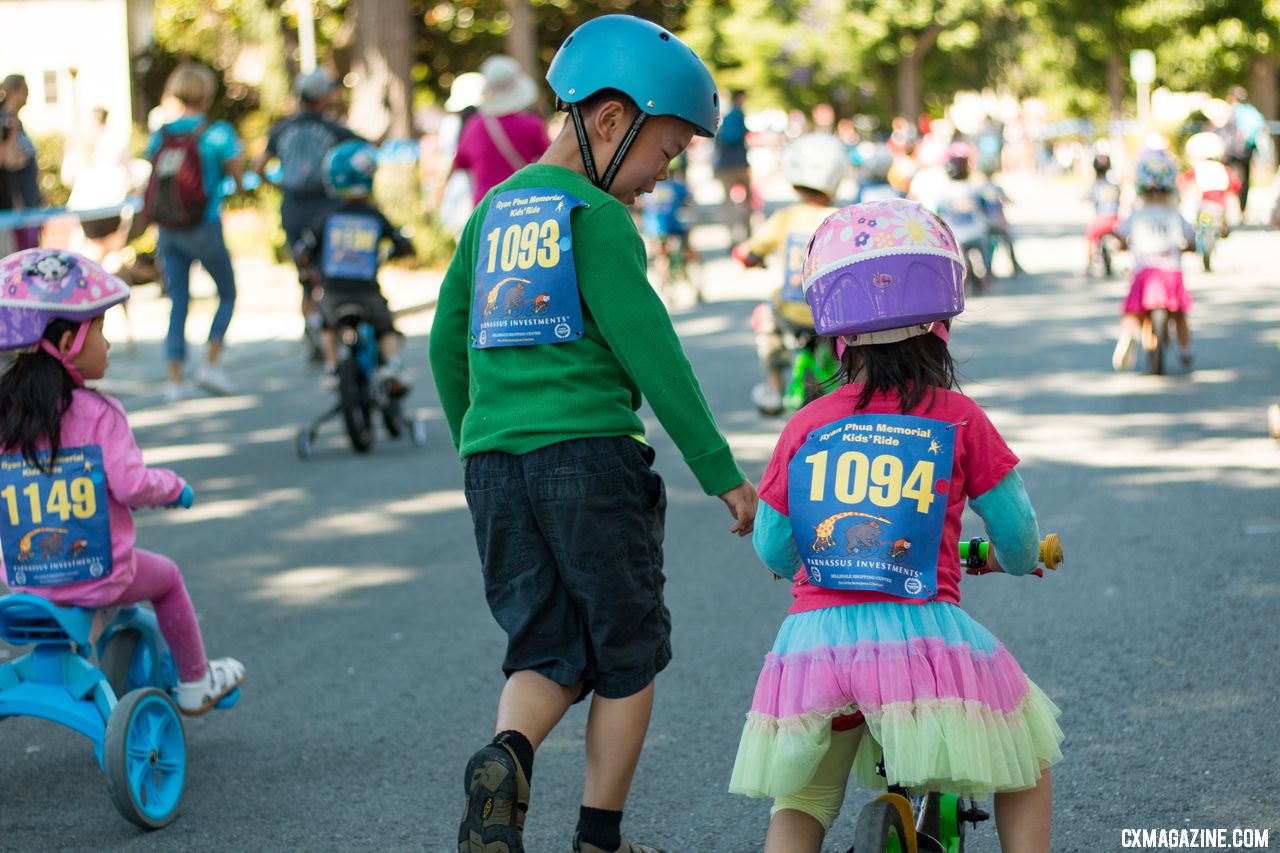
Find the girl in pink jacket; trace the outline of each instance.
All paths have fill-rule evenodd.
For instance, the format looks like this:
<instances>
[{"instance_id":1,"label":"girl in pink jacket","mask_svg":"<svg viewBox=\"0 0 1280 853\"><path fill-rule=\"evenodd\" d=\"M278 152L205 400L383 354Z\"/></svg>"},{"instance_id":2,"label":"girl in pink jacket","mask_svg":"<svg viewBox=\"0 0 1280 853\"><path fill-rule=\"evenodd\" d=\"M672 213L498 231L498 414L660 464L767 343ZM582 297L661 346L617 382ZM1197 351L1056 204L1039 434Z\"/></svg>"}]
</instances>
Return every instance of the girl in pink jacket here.
<instances>
[{"instance_id":1,"label":"girl in pink jacket","mask_svg":"<svg viewBox=\"0 0 1280 853\"><path fill-rule=\"evenodd\" d=\"M60 605L99 608L151 602L180 674L176 701L181 711L192 716L206 712L243 682L244 666L232 658L208 661L194 610L178 566L166 556L136 548L132 509L141 507L191 505L192 489L172 470L146 468L120 402L84 387L84 381L102 379L107 368L109 344L102 332L104 312L130 297L125 283L83 257L55 249L28 249L0 259L0 352L13 357L0 371L0 562L10 589L38 595Z\"/></svg>"}]
</instances>

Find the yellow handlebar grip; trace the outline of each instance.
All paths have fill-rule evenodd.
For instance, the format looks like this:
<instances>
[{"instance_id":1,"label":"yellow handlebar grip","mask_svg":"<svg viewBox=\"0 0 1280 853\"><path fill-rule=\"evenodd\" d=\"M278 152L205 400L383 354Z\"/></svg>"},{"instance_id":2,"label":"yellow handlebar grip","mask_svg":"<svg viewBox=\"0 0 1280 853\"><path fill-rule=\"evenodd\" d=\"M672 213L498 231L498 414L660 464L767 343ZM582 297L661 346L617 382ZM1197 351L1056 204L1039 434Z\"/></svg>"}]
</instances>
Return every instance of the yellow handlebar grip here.
<instances>
[{"instance_id":1,"label":"yellow handlebar grip","mask_svg":"<svg viewBox=\"0 0 1280 853\"><path fill-rule=\"evenodd\" d=\"M1046 568L1056 570L1064 560L1064 554L1061 540L1058 534L1053 533L1046 536L1041 542L1040 559Z\"/></svg>"}]
</instances>

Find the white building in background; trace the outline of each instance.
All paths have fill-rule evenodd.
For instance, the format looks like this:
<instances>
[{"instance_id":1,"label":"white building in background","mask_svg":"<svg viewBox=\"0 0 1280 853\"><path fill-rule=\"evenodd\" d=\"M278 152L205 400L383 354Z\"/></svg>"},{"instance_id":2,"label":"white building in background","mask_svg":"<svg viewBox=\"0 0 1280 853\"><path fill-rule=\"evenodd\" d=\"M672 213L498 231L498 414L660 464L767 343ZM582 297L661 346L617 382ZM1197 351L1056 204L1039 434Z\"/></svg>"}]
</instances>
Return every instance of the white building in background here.
<instances>
[{"instance_id":1,"label":"white building in background","mask_svg":"<svg viewBox=\"0 0 1280 853\"><path fill-rule=\"evenodd\" d=\"M0 78L16 73L25 76L31 94L20 116L31 135L55 133L70 134L86 126L93 108L101 106L108 110L112 127L127 128L132 121L131 56L152 41L154 3L150 0L0 0L0 33L4 33L4 47L0 54Z\"/></svg>"}]
</instances>

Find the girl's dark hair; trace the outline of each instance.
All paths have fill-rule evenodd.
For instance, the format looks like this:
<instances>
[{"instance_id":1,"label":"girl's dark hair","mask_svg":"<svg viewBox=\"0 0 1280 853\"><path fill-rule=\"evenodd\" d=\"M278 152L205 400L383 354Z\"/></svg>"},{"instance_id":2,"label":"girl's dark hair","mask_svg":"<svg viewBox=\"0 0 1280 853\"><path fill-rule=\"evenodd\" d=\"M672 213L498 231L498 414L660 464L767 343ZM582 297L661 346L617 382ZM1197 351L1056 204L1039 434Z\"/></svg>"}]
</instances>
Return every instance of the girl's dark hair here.
<instances>
[{"instance_id":1,"label":"girl's dark hair","mask_svg":"<svg viewBox=\"0 0 1280 853\"><path fill-rule=\"evenodd\" d=\"M60 448L62 419L71 405L75 383L60 362L42 349L19 356L0 376L0 447L8 451L19 451L28 464L52 475L52 463ZM50 322L43 337L56 345L64 333L77 331L78 324L61 319ZM43 462L37 456L41 444L47 441L49 454Z\"/></svg>"},{"instance_id":2,"label":"girl's dark hair","mask_svg":"<svg viewBox=\"0 0 1280 853\"><path fill-rule=\"evenodd\" d=\"M875 395L895 396L899 400L901 413L905 414L916 408L928 394L930 407L938 389L960 390L956 368L946 343L935 334L927 333L894 343L848 347L842 356L840 368L832 382L836 384L850 383L861 374L863 386L855 407L862 409L869 405Z\"/></svg>"}]
</instances>

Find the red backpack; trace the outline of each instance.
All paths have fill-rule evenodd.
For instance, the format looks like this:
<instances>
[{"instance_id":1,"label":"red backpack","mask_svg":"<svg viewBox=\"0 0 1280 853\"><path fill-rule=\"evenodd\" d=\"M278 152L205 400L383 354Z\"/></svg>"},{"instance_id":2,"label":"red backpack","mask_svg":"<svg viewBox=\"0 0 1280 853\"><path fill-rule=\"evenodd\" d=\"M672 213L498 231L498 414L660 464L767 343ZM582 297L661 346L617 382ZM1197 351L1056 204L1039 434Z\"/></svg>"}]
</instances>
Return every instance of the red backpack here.
<instances>
[{"instance_id":1,"label":"red backpack","mask_svg":"<svg viewBox=\"0 0 1280 853\"><path fill-rule=\"evenodd\" d=\"M209 126L209 121L204 121L187 133L176 133L161 129L161 143L152 158L152 171L144 195L144 216L162 227L173 229L189 229L201 223L210 200L205 185L198 141Z\"/></svg>"}]
</instances>

